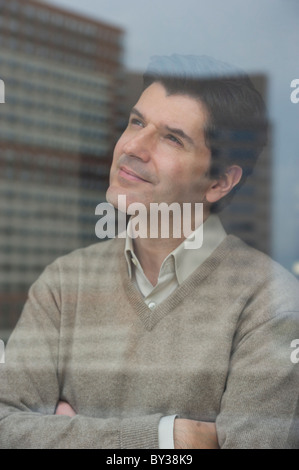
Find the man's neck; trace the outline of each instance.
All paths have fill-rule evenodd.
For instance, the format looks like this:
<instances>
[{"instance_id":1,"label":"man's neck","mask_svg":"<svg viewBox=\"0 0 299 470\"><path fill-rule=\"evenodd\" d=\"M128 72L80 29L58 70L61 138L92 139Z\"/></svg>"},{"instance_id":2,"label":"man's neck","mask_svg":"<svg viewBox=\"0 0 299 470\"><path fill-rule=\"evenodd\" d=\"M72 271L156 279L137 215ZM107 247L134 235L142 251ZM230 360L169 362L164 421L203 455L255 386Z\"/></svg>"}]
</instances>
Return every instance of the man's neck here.
<instances>
[{"instance_id":1,"label":"man's neck","mask_svg":"<svg viewBox=\"0 0 299 470\"><path fill-rule=\"evenodd\" d=\"M145 238L137 238L133 240L134 247L134 251L141 265L145 275L154 287L157 283L161 266L165 258L178 246L184 241L184 239L174 238L159 238L155 239Z\"/></svg>"},{"instance_id":2,"label":"man's neck","mask_svg":"<svg viewBox=\"0 0 299 470\"><path fill-rule=\"evenodd\" d=\"M187 237L183 236L179 238L170 237L166 238L157 237L159 238L150 238L152 237L142 238L138 237L133 240L134 251L141 265L145 275L154 287L157 283L161 266L166 257L182 243ZM208 218L209 214L204 214L203 219L203 223Z\"/></svg>"}]
</instances>

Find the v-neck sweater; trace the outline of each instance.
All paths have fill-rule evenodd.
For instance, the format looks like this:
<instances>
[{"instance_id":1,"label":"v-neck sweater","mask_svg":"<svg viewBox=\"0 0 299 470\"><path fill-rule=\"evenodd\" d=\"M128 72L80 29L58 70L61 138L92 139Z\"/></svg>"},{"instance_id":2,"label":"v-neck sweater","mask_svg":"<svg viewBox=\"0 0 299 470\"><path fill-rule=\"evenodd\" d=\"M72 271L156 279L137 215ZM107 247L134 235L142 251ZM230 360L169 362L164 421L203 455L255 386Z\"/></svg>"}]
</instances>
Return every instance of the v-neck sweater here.
<instances>
[{"instance_id":1,"label":"v-neck sweater","mask_svg":"<svg viewBox=\"0 0 299 470\"><path fill-rule=\"evenodd\" d=\"M290 446L299 386L299 366L290 360L290 342L299 336L299 313L298 281L284 269L265 255L252 248L230 234L192 275L153 311L149 309L129 277L124 252L124 239L116 239L98 243L60 258L48 267L30 289L28 301L6 348L6 363L0 366L0 448L51 448L158 449L158 427L161 417L176 414L183 418L215 422L220 448L284 448ZM58 400L66 400L78 414L72 418L54 415Z\"/></svg>"}]
</instances>

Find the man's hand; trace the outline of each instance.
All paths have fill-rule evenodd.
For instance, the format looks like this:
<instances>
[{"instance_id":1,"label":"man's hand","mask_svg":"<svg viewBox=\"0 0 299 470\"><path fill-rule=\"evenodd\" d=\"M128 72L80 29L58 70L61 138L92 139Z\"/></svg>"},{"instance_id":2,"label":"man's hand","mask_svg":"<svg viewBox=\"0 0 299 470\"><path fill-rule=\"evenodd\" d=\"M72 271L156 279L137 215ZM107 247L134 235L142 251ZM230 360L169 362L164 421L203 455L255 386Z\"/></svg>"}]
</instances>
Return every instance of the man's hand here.
<instances>
[{"instance_id":1,"label":"man's hand","mask_svg":"<svg viewBox=\"0 0 299 470\"><path fill-rule=\"evenodd\" d=\"M176 419L174 426L174 443L175 449L219 449L217 438L216 427L214 423L205 422L186 419ZM73 417L77 414L67 402L60 401L57 406L55 413L55 415L63 415Z\"/></svg>"},{"instance_id":2,"label":"man's hand","mask_svg":"<svg viewBox=\"0 0 299 470\"><path fill-rule=\"evenodd\" d=\"M204 422L186 419L176 419L174 426L174 443L175 449L219 449L218 443L215 423Z\"/></svg>"},{"instance_id":3,"label":"man's hand","mask_svg":"<svg viewBox=\"0 0 299 470\"><path fill-rule=\"evenodd\" d=\"M55 415L63 415L71 417L73 417L77 414L76 413L70 405L66 402L60 401L57 406L55 413Z\"/></svg>"}]
</instances>

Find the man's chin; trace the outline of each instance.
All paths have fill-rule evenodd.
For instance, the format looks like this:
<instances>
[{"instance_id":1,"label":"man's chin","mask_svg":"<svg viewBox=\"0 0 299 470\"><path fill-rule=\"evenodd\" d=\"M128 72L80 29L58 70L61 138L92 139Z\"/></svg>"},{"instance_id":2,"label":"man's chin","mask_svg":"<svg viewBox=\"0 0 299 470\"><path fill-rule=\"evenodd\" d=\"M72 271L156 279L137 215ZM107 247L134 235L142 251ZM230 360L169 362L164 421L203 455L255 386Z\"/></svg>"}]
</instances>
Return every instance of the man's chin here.
<instances>
[{"instance_id":1,"label":"man's chin","mask_svg":"<svg viewBox=\"0 0 299 470\"><path fill-rule=\"evenodd\" d=\"M106 193L106 198L107 202L111 204L118 210L132 215L138 210L138 203L144 208L146 209L148 205L144 199L143 201L139 194L133 194L129 192L122 190L118 187L110 185ZM131 210L129 209L131 205Z\"/></svg>"},{"instance_id":2,"label":"man's chin","mask_svg":"<svg viewBox=\"0 0 299 470\"><path fill-rule=\"evenodd\" d=\"M120 209L118 207L119 203L119 199L120 191L117 191L114 187L110 185L106 193L106 198L107 202L114 206L116 209Z\"/></svg>"},{"instance_id":3,"label":"man's chin","mask_svg":"<svg viewBox=\"0 0 299 470\"><path fill-rule=\"evenodd\" d=\"M128 200L128 198L124 191L121 191L120 188L110 185L106 193L106 198L107 202L114 206L114 208L122 212L127 213L127 209L129 205Z\"/></svg>"}]
</instances>

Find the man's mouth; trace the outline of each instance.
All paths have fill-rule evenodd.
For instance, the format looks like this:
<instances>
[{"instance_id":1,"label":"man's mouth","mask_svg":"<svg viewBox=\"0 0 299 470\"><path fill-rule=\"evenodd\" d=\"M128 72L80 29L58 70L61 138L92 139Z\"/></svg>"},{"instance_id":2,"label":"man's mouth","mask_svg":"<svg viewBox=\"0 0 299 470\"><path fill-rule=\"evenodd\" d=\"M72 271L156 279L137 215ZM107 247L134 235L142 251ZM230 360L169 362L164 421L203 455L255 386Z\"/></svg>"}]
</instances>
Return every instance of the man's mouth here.
<instances>
[{"instance_id":1,"label":"man's mouth","mask_svg":"<svg viewBox=\"0 0 299 470\"><path fill-rule=\"evenodd\" d=\"M146 182L148 183L149 181L144 178L136 173L132 170L124 166L121 166L119 170L119 176L127 180L134 181L139 181Z\"/></svg>"}]
</instances>

